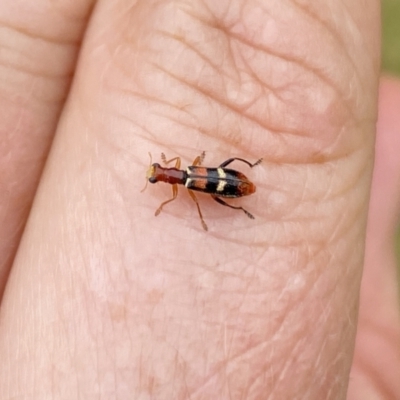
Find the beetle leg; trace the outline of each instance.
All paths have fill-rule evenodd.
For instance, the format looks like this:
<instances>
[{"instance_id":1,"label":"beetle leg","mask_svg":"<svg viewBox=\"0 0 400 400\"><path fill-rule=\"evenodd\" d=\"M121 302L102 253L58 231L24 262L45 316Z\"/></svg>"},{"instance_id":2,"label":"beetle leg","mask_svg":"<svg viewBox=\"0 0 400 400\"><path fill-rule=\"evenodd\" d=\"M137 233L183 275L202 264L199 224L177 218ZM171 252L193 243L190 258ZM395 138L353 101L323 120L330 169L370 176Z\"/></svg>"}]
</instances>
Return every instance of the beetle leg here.
<instances>
[{"instance_id":1,"label":"beetle leg","mask_svg":"<svg viewBox=\"0 0 400 400\"><path fill-rule=\"evenodd\" d=\"M206 231L208 231L208 228L203 218L200 208L199 203L197 198L193 192L194 191L192 191L188 189L188 192L191 197L195 202L198 210L199 215L202 225L203 229Z\"/></svg>"},{"instance_id":2,"label":"beetle leg","mask_svg":"<svg viewBox=\"0 0 400 400\"><path fill-rule=\"evenodd\" d=\"M254 216L249 212L242 207L238 206L233 206L225 202L225 201L218 197L214 195L211 195L212 198L217 202L222 205L229 207L233 209L242 210L249 218L254 219Z\"/></svg>"},{"instance_id":3,"label":"beetle leg","mask_svg":"<svg viewBox=\"0 0 400 400\"><path fill-rule=\"evenodd\" d=\"M156 211L155 214L155 216L158 216L162 210L162 209L166 204L171 202L176 199L178 192L178 188L177 184L173 184L172 187L172 192L173 196L172 198L168 200L163 202Z\"/></svg>"},{"instance_id":4,"label":"beetle leg","mask_svg":"<svg viewBox=\"0 0 400 400\"><path fill-rule=\"evenodd\" d=\"M252 164L248 161L244 159L240 158L230 158L218 166L222 168L223 168L230 164L231 163L236 160L239 161L241 161L245 163L251 168L255 167L256 166L261 163L263 159L261 158L258 160L253 164Z\"/></svg>"},{"instance_id":5,"label":"beetle leg","mask_svg":"<svg viewBox=\"0 0 400 400\"><path fill-rule=\"evenodd\" d=\"M203 151L200 156L197 156L194 160L192 164L192 166L200 166L204 160L205 156L205 151Z\"/></svg>"},{"instance_id":6,"label":"beetle leg","mask_svg":"<svg viewBox=\"0 0 400 400\"><path fill-rule=\"evenodd\" d=\"M175 157L169 160L167 160L165 154L163 153L161 153L161 158L164 163L167 164L172 163L170 162L176 161L175 166L175 168L179 169L180 167L181 161L180 157Z\"/></svg>"}]
</instances>

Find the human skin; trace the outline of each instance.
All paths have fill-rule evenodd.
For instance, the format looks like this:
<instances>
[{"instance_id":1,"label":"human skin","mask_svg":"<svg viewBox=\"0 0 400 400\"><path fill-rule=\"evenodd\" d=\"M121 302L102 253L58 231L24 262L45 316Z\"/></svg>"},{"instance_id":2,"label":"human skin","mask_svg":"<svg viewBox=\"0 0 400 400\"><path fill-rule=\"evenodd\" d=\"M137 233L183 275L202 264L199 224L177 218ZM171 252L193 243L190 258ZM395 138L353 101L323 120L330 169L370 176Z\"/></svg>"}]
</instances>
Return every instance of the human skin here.
<instances>
[{"instance_id":1,"label":"human skin","mask_svg":"<svg viewBox=\"0 0 400 400\"><path fill-rule=\"evenodd\" d=\"M397 82L387 81L381 88L378 146L369 219L360 314L357 318L373 161L379 73L379 2L311 2L117 1L93 3L81 1L33 2L5 0L0 5L0 20L4 27L0 36L2 74L0 92L1 132L5 140L1 148L2 188L0 242L2 255L1 282L4 290L0 318L0 399L187 399L344 399L350 378L349 399L381 398L399 391L395 372L400 363L396 353L399 334L393 251L389 246L397 216L399 169L386 154L398 154L398 118L388 111L400 92ZM252 170L236 165L258 185L254 196L236 201L255 215L255 221L204 196L198 196L209 231L203 232L192 200L180 188L180 196L156 218L153 211L172 194L168 185L149 186L141 195L150 150L155 162L161 151L169 157L181 156L186 166L204 149L207 153L204 164L214 166L233 156L265 162ZM357 322L359 327L352 370L353 351Z\"/></svg>"},{"instance_id":2,"label":"human skin","mask_svg":"<svg viewBox=\"0 0 400 400\"><path fill-rule=\"evenodd\" d=\"M400 370L400 320L398 278L396 267L396 259L393 249L393 240L399 220L400 188L400 116L397 108L400 103L400 81L392 78L382 78L379 96L379 115L377 130L375 163L371 194L368 223L364 271L362 280L357 339L348 395L348 399L394 399L400 396L399 374Z\"/></svg>"}]
</instances>

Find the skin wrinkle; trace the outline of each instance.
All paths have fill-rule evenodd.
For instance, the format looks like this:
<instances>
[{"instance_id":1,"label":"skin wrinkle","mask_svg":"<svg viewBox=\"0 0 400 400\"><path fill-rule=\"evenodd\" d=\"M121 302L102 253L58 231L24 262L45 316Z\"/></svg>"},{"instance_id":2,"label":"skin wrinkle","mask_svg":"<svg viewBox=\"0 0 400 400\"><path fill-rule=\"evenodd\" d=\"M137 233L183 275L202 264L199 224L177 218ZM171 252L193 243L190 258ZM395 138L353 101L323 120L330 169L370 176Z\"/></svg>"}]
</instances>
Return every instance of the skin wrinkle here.
<instances>
[{"instance_id":1,"label":"skin wrinkle","mask_svg":"<svg viewBox=\"0 0 400 400\"><path fill-rule=\"evenodd\" d=\"M339 240L343 237L345 237L345 233L348 233L352 227L353 227L355 222L357 222L365 211L365 206L361 206L357 208L356 208L354 213L354 217L353 220L347 222L347 224L343 224L342 230L339 230L340 224L341 226L341 221L343 221L345 216L341 215L336 226L332 231L331 237L327 243L331 244L335 243L334 239ZM347 215L346 215L347 218L349 216Z\"/></svg>"},{"instance_id":2,"label":"skin wrinkle","mask_svg":"<svg viewBox=\"0 0 400 400\"><path fill-rule=\"evenodd\" d=\"M33 86L23 99L24 99L24 105L32 107L32 99L35 100L39 107L59 109L64 104L67 97L64 90L60 90L59 93L63 96L59 96L57 93L53 98L46 99L43 91L38 91ZM68 82L65 82L64 85L66 89L68 88L72 79L72 75L69 77L67 73L63 80L68 78ZM32 113L36 113L35 109L27 108L21 113L25 114ZM47 156L47 151L42 153L41 158L43 162ZM42 138L42 141L46 141L51 134L54 132ZM23 115L19 118L18 123L27 117ZM51 118L52 119L57 120L59 112ZM29 72L21 69L20 70L22 73ZM40 83L40 85L44 87L47 83L44 84ZM18 102L23 97L18 97ZM50 143L47 143L46 146L50 147ZM52 95L55 92L51 91ZM29 120L26 124L30 123ZM58 82L57 85L61 85ZM31 85L34 86L34 83ZM14 129L17 130L17 127Z\"/></svg>"},{"instance_id":3,"label":"skin wrinkle","mask_svg":"<svg viewBox=\"0 0 400 400\"><path fill-rule=\"evenodd\" d=\"M167 70L161 67L154 63L150 63L153 67L158 69L163 72L167 75L184 84L189 88L194 89L208 99L212 99L214 101L220 106L226 108L230 111L240 116L241 111L233 105L231 104L224 103L224 101L212 95L205 90L201 89L199 86L195 86L192 82L186 80L171 73ZM256 124L264 130L274 131L272 130L274 129L269 126L264 125L262 121L252 116L246 115L245 118L252 122ZM290 130L285 134L293 134ZM240 147L243 148L243 144L240 144ZM300 136L304 135L298 134ZM229 139L225 139L226 141Z\"/></svg>"},{"instance_id":4,"label":"skin wrinkle","mask_svg":"<svg viewBox=\"0 0 400 400\"><path fill-rule=\"evenodd\" d=\"M295 65L300 66L305 70L312 73L316 77L322 82L333 90L337 97L345 105L345 109L351 110L350 104L346 103L346 96L340 92L337 86L329 76L323 73L325 71L317 69L317 67L307 63L299 57L291 56L287 55L276 50L265 46L261 46L259 48L246 39L239 36L231 33L231 36L239 42L241 42L246 45L260 51L262 51L279 59L286 61ZM348 116L351 117L355 122L355 114L349 110Z\"/></svg>"},{"instance_id":5,"label":"skin wrinkle","mask_svg":"<svg viewBox=\"0 0 400 400\"><path fill-rule=\"evenodd\" d=\"M344 52L347 58L350 62L353 68L351 70L356 71L356 75L359 79L359 86L363 88L364 82L362 77L357 75L357 71L358 71L351 55L347 50L346 42L342 40L341 36L334 29L329 26L328 21L324 21L317 17L315 13L310 13L310 15L314 16L317 21L330 32L333 39L338 41L339 46ZM353 27L356 27L357 25L354 20L351 16L351 14L347 9L347 13L345 13L349 18L349 20L353 22ZM360 35L357 37L362 39L364 45L365 43L362 36L359 31L355 28ZM300 8L302 8L298 2L294 1L294 5L295 3ZM373 71L378 72L379 70L379 64L377 69ZM347 4L343 2L344 10ZM369 46L361 46L360 47L366 48ZM376 115L375 118L376 120Z\"/></svg>"},{"instance_id":6,"label":"skin wrinkle","mask_svg":"<svg viewBox=\"0 0 400 400\"><path fill-rule=\"evenodd\" d=\"M328 185L318 188L318 191L314 191L306 195L305 183L302 194L295 197L298 198L298 203L311 202L317 202L323 204L327 202L332 202L337 199L354 190L355 185L365 178L367 163L359 164L360 166L350 178L349 180L349 184L343 185L339 185L339 183ZM333 174L346 169L348 165L344 165L339 169L337 165L336 171L327 171L331 182ZM307 170L310 166L315 168L315 164L303 164L304 170ZM301 171L296 172L300 177L302 176ZM298 168L300 164L296 164L296 168ZM320 174L319 176L313 178L320 178ZM286 213L286 215L290 215L290 213ZM324 165L329 167L329 164ZM321 166L318 169L325 167ZM278 219L284 218L283 216ZM293 164L287 164L290 166ZM322 179L323 175L321 175Z\"/></svg>"},{"instance_id":7,"label":"skin wrinkle","mask_svg":"<svg viewBox=\"0 0 400 400\"><path fill-rule=\"evenodd\" d=\"M349 9L350 4L346 2L344 2L340 4L343 6L343 10L345 15L349 16L350 21L353 22L353 26L355 29L351 33L357 32L358 36L353 36L354 39L358 39L361 40L361 44L363 48L368 48L368 43L364 40L364 36L362 35L358 29L356 29L357 25L356 20L355 22L355 17L359 15L358 13L352 14ZM376 74L376 76L379 76L381 71L380 66L380 57L375 60L377 61L376 66L377 68L373 69L373 70ZM377 41L378 43L381 39L379 35L376 36ZM379 6L376 10L378 14L380 11L380 7ZM361 85L363 83L362 79L361 81ZM357 71L357 68L353 70Z\"/></svg>"},{"instance_id":8,"label":"skin wrinkle","mask_svg":"<svg viewBox=\"0 0 400 400\"><path fill-rule=\"evenodd\" d=\"M262 84L261 87L265 87L265 86L273 92L275 96L279 99L284 103L285 103L283 99L278 95L276 90L273 90L272 86L268 86L267 82L263 82L255 73L252 68L250 68L244 57L241 57L242 62L248 67L248 71L250 71L253 78L258 82ZM252 44L249 45L248 42L244 42L241 38L237 41L253 49L260 50L264 53L271 55L274 55L270 51L266 51L262 48L258 48ZM229 31L229 28L225 28L221 26L219 29L228 37L232 37L238 39L238 37L231 34L233 33ZM297 62L294 62L295 65L302 67L307 71L311 71L307 67L307 66ZM278 58L292 63L293 61L280 56L274 56ZM343 96L340 95L340 93L336 93L338 99L343 99ZM303 136L307 137L306 132L302 133L299 133ZM348 115L350 117L354 117L354 115L349 112ZM207 21L201 20L207 26L208 26ZM333 89L334 89L333 85L329 84L328 86ZM243 53L238 52L239 57ZM347 107L345 107L345 110L350 109ZM233 43L230 40L229 43ZM218 28L216 25L215 28Z\"/></svg>"},{"instance_id":9,"label":"skin wrinkle","mask_svg":"<svg viewBox=\"0 0 400 400\"><path fill-rule=\"evenodd\" d=\"M179 80L181 79L177 77L172 75L175 79ZM164 69L163 71L168 74L171 75ZM264 128L268 128L264 126L262 125L260 126L263 128ZM271 126L270 128L269 126L268 129L271 130L272 130ZM160 68L154 64L152 64L156 66L156 68ZM308 136L304 134L306 133L304 133L301 135L305 136L303 135ZM223 103L220 103L220 105L223 105ZM239 113L235 110L238 115ZM338 140L339 139L336 139L336 143ZM259 123L259 121L255 121L258 123ZM206 96L209 96L207 93Z\"/></svg>"},{"instance_id":10,"label":"skin wrinkle","mask_svg":"<svg viewBox=\"0 0 400 400\"><path fill-rule=\"evenodd\" d=\"M190 130L195 132L201 130L197 126L186 123L181 120L177 117L169 116L167 114L163 114L160 112L155 112L155 115L169 120L174 122L178 125L181 125L182 127L190 129ZM172 154L176 153L176 148L174 145L174 148L170 147L168 149L169 153L173 153ZM203 135L206 136L211 137L211 134L208 134L206 130ZM186 114L190 115L189 113Z\"/></svg>"},{"instance_id":11,"label":"skin wrinkle","mask_svg":"<svg viewBox=\"0 0 400 400\"><path fill-rule=\"evenodd\" d=\"M112 369L113 379L112 377L113 388L112 393L118 393L118 381L119 381L118 377L117 370L119 366L118 363L119 359L117 355L117 353L114 348L114 351L111 358L115 359L117 361ZM110 302L107 302L108 318L109 322L110 321L112 337L116 340L118 339L118 335L116 332L116 320L113 318L112 313L110 307L111 306ZM101 383L103 382L102 375L101 376L99 372L98 377L98 384L101 390L102 386ZM117 289L114 284L113 286L115 287L114 292L116 288ZM109 381L109 379L111 378L107 377ZM100 368L97 369L100 371ZM109 280L112 281L112 279Z\"/></svg>"},{"instance_id":12,"label":"skin wrinkle","mask_svg":"<svg viewBox=\"0 0 400 400\"><path fill-rule=\"evenodd\" d=\"M245 357L246 354L250 352L249 351L247 348L246 350L237 355L233 358L232 357L230 361L234 361L236 359L241 357ZM259 347L259 345L255 346L254 346L251 348L252 350ZM279 330L276 334L277 335L279 334ZM263 343L259 344L262 345L262 344Z\"/></svg>"},{"instance_id":13,"label":"skin wrinkle","mask_svg":"<svg viewBox=\"0 0 400 400\"><path fill-rule=\"evenodd\" d=\"M299 346L303 344L301 341L296 341L293 346L292 346L287 349L288 353L292 356L289 356L285 359L279 372L276 377L273 381L274 382L272 386L271 385L271 390L267 399L275 399L275 391L279 389L278 388L279 383L293 364L294 357L293 356L294 353ZM303 382L304 387L311 386L308 382ZM303 351L303 346L298 352L300 355Z\"/></svg>"},{"instance_id":14,"label":"skin wrinkle","mask_svg":"<svg viewBox=\"0 0 400 400\"><path fill-rule=\"evenodd\" d=\"M304 236L297 240L293 239L288 239L292 237L294 238L298 236L296 233L284 233L286 234L280 233L276 233L276 236L283 237L285 239L275 239L275 237L270 238L268 241L258 240L255 237L251 243L252 247L259 248L264 248L270 246L286 248L288 246L297 246L305 242ZM243 245L243 242L234 238L227 237L222 235L218 236L217 234L213 233L214 237L236 245ZM294 225L292 221L287 221L280 230L285 232L285 227ZM313 237L309 239L306 239L314 243L317 240ZM268 227L268 223L264 222L263 223L264 226ZM331 239L329 242L331 244L335 242ZM296 227L301 224L295 224ZM344 230L348 227L343 227ZM246 246L250 245L245 243ZM347 224L350 226L352 224ZM276 232L278 229L276 227ZM279 240L279 242L274 241ZM312 234L315 236L315 233ZM360 208L360 212L362 211Z\"/></svg>"},{"instance_id":15,"label":"skin wrinkle","mask_svg":"<svg viewBox=\"0 0 400 400\"><path fill-rule=\"evenodd\" d=\"M201 395L202 392L207 392L207 389L204 389L218 376L223 374L220 373L226 371L226 365L228 362L227 358L226 360L219 362L218 365L214 366L213 370L200 381L194 390L189 391L187 387L187 391L191 398L199 394Z\"/></svg>"},{"instance_id":16,"label":"skin wrinkle","mask_svg":"<svg viewBox=\"0 0 400 400\"><path fill-rule=\"evenodd\" d=\"M250 397L250 394L253 388L254 388L256 392L257 386L261 386L264 381L265 381L267 377L273 375L267 373L267 369L264 370L261 370L258 374L255 375L255 379L250 380L249 389L247 390L246 391L242 397L243 400L246 400L250 398L254 398L255 397ZM271 392L270 396L271 398L272 394ZM258 382L262 381L261 383Z\"/></svg>"},{"instance_id":17,"label":"skin wrinkle","mask_svg":"<svg viewBox=\"0 0 400 400\"><path fill-rule=\"evenodd\" d=\"M236 107L232 106L226 106L223 101L215 97L211 96L206 92L195 86L191 83L187 81L183 81L183 83L187 84L189 87L194 88L208 98L213 98L213 100L217 102L220 106L228 107L229 110L235 112L235 114L240 115L240 109L236 109ZM252 122L256 123L258 125L262 128L273 132L273 128L269 125L270 126L264 126L263 122L251 116L247 115L245 117ZM152 65L156 68L160 69L163 72L180 82L183 80L180 78L153 63ZM349 155L349 151L345 151L345 155ZM336 159L340 159L341 157L339 154ZM290 131L285 134L293 134ZM304 134L298 133L298 135L304 136Z\"/></svg>"},{"instance_id":18,"label":"skin wrinkle","mask_svg":"<svg viewBox=\"0 0 400 400\"><path fill-rule=\"evenodd\" d=\"M265 347L272 347L270 346L265 346L269 343L274 341L275 336L279 333L277 331L272 338L268 341L264 340L261 340L236 352L236 353L231 355L230 357L223 361L215 372L217 373L223 370L221 369L228 370L231 365L235 366L237 361L245 360L243 361L253 360L252 354L257 353L262 353ZM295 347L299 344L296 342ZM233 334L237 331L233 330ZM236 368L232 368L233 370ZM233 343L233 337L232 340Z\"/></svg>"},{"instance_id":19,"label":"skin wrinkle","mask_svg":"<svg viewBox=\"0 0 400 400\"><path fill-rule=\"evenodd\" d=\"M144 100L149 101L149 105L160 105L170 107L174 111L183 112L193 118L194 116L187 111L185 106L179 106L171 102L150 95L144 94L141 92L129 89L120 89L119 91L125 95L121 97L126 97L125 94L127 94L140 100ZM169 118L172 118L172 120L181 124L184 124L183 121L179 120L172 115L169 114L164 115L160 113L156 115L159 115L165 117L168 115ZM197 129L197 126L187 124L183 125L192 129Z\"/></svg>"},{"instance_id":20,"label":"skin wrinkle","mask_svg":"<svg viewBox=\"0 0 400 400\"><path fill-rule=\"evenodd\" d=\"M180 43L184 44L191 50L196 54L200 56L200 57L203 61L207 61L207 64L211 66L215 71L219 71L221 69L210 60L212 59L206 59L204 55L198 51L196 51L194 45L192 45L188 42L183 42L181 39ZM178 81L182 80L175 75L173 75L165 69L161 69L161 67L156 64L152 64L158 69L160 69L165 73L166 73L170 76L174 77ZM176 36L166 33L163 35L170 38L176 39ZM199 89L200 88L191 84L190 87L195 87L198 91ZM219 105L224 105L223 101L219 101ZM208 94L206 94L205 98L209 98L211 96ZM214 102L217 98L213 98ZM184 82L187 83L188 85L188 82Z\"/></svg>"},{"instance_id":21,"label":"skin wrinkle","mask_svg":"<svg viewBox=\"0 0 400 400\"><path fill-rule=\"evenodd\" d=\"M172 116L168 116L165 114L160 113L162 112L154 112L154 115L156 115L166 119L167 120L175 122L178 125L180 125L185 128L188 128L196 134L199 132L205 137L212 137L212 135L208 130L202 129L200 127L186 123L185 123L178 118L179 117L176 118ZM168 147L164 147L165 151L163 152L167 152L170 154L177 154L177 150L179 147L179 145L173 145L175 146ZM190 162L188 161L187 165L191 165L191 160ZM222 140L222 142L227 142L223 140ZM183 158L183 155L180 157ZM190 115L189 113L186 114Z\"/></svg>"},{"instance_id":22,"label":"skin wrinkle","mask_svg":"<svg viewBox=\"0 0 400 400\"><path fill-rule=\"evenodd\" d=\"M40 40L50 44L53 44L58 46L62 45L63 46L68 46L72 45L78 47L80 46L80 42L72 40L65 40L54 38L44 34L40 34L37 30L33 29L29 29L25 27L7 24L5 20L0 20L0 27L8 29L12 32L16 32L29 39ZM70 32L75 32L77 31L71 28ZM82 22L87 20L87 18L83 18Z\"/></svg>"},{"instance_id":23,"label":"skin wrinkle","mask_svg":"<svg viewBox=\"0 0 400 400\"><path fill-rule=\"evenodd\" d=\"M295 161L297 160L289 161L285 161L283 164L297 166L302 166L319 165L322 163L318 160L311 159L308 161ZM330 157L329 160L332 161L339 161L348 157L350 153L346 151L342 154L335 157ZM134 123L142 129L146 129L143 126L139 125L135 122L128 118L124 114L120 114L119 117L127 120L131 123ZM171 118L172 120L181 124L185 127L191 128L195 129L197 127L185 124L177 119ZM172 153L176 152L176 146L172 147L167 147L168 151ZM227 144L229 143L227 139L221 138L220 141ZM203 134L211 137L211 134L208 134L208 131L202 131ZM146 130L151 137L155 137L156 136L150 132L152 131ZM152 143L157 147L160 143L153 140ZM271 162L275 162L275 164L282 164L282 163L278 161L270 160ZM145 139L145 137L139 134L137 134L139 138ZM273 132L280 134L284 134L281 132ZM164 117L164 114L155 114L160 115ZM253 156L255 159L256 157L254 154ZM267 162L263 162L264 165Z\"/></svg>"},{"instance_id":24,"label":"skin wrinkle","mask_svg":"<svg viewBox=\"0 0 400 400\"><path fill-rule=\"evenodd\" d=\"M127 121L132 125L138 127L146 133L149 135L147 136L146 136L136 131L135 133L135 137L141 139L154 145L153 147L155 148L160 147L160 144L159 139L156 138L156 134L155 134L150 130L145 127L145 125L141 125L139 124L139 120L135 120L126 116L125 114L120 114L116 113L115 115L123 120ZM131 161L143 165L138 159L135 158ZM173 151L171 147L163 147L163 149L167 149ZM145 170L146 167L148 167L148 161L143 168Z\"/></svg>"},{"instance_id":25,"label":"skin wrinkle","mask_svg":"<svg viewBox=\"0 0 400 400\"><path fill-rule=\"evenodd\" d=\"M53 81L62 80L70 80L73 76L73 72L66 72L61 74L57 74L47 73L43 71L40 71L29 68L29 64L24 64L24 66L18 63L14 64L9 62L7 63L2 58L0 62L0 66L10 70L13 72L19 72L28 75L28 77L37 78L43 78L47 80L55 80ZM54 99L45 102L50 105L55 106L58 104L54 104ZM34 94L36 99L41 100L37 95L36 91L35 93L31 93L32 97ZM66 93L64 96L67 97Z\"/></svg>"},{"instance_id":26,"label":"skin wrinkle","mask_svg":"<svg viewBox=\"0 0 400 400\"><path fill-rule=\"evenodd\" d=\"M243 68L243 72L249 75L254 81L258 83L262 91L258 96L258 98L255 98L253 102L248 105L247 108L243 107L242 111L244 112L248 110L249 106L255 104L257 100L268 96L265 95L272 93L275 97L281 101L281 103L285 103L285 101L279 93L280 91L275 88L277 87L272 86L267 80L263 81L260 76L256 73L247 60L243 55L243 52L237 51L237 56L246 68L248 69L244 70ZM305 133L302 134L306 137L308 136ZM228 42L232 44L232 41ZM297 132L294 129L293 132ZM287 131L290 132L290 130Z\"/></svg>"},{"instance_id":27,"label":"skin wrinkle","mask_svg":"<svg viewBox=\"0 0 400 400\"><path fill-rule=\"evenodd\" d=\"M334 29L334 27L329 25L329 19L322 19L320 15L316 14L312 9L306 7L298 1L294 0L291 0L291 3L304 13L304 14L308 16L313 20L318 22L320 26L330 33L330 37L335 41L337 41L337 43L344 53L346 57L345 58L349 60L353 70L357 72L357 66L353 60L350 53L348 51L347 47L347 43L343 40L338 31ZM359 84L362 85L361 77L359 77Z\"/></svg>"},{"instance_id":28,"label":"skin wrinkle","mask_svg":"<svg viewBox=\"0 0 400 400\"><path fill-rule=\"evenodd\" d=\"M320 348L319 346L318 356L315 364L318 365L321 359L321 354L323 354L323 350L326 346L328 340L332 337L327 337L321 344ZM343 359L347 358L339 355L336 359L338 361L333 363L333 364L337 364L337 362L339 362L343 363ZM324 377L324 382L328 382L327 381L328 378L330 382L330 379L324 372L320 374ZM335 386L335 379L331 385L329 385L331 389L330 390ZM313 386L311 383L310 385L306 385L306 387L310 390ZM319 317L318 321L317 321L316 326L319 326L318 322L322 318ZM343 389L343 384L341 384L341 385ZM315 379L312 380L315 381Z\"/></svg>"},{"instance_id":29,"label":"skin wrinkle","mask_svg":"<svg viewBox=\"0 0 400 400\"><path fill-rule=\"evenodd\" d=\"M344 235L346 233L348 234L353 226L351 222L344 224L343 222L343 225L339 231L339 228L338 228L341 224L342 226L341 221L344 221L343 216L341 216L339 221L338 221L337 225L333 230L331 237L327 239L327 244L333 245L333 244L337 243ZM364 210L362 208L358 208L358 213L360 213ZM357 221L359 217L357 213L358 218L355 217L353 223ZM343 236L339 236L342 234Z\"/></svg>"},{"instance_id":30,"label":"skin wrinkle","mask_svg":"<svg viewBox=\"0 0 400 400\"><path fill-rule=\"evenodd\" d=\"M324 375L324 383L325 381L324 387L329 386L327 387L328 393L333 390L338 385L343 393L346 388L346 384L344 386L342 381L337 379L332 379L331 375ZM343 361L346 360L346 355L343 351L339 351L335 359L331 363L332 366L343 365ZM319 356L324 353L323 351L327 345L329 339L337 340L334 336L331 335L323 342L319 352ZM313 386L309 385L308 389L309 389ZM335 373L334 377L338 376ZM318 356L318 360L321 358ZM314 383L316 380L314 378ZM331 369L335 369L334 367ZM349 330L346 331L349 332Z\"/></svg>"},{"instance_id":31,"label":"skin wrinkle","mask_svg":"<svg viewBox=\"0 0 400 400\"><path fill-rule=\"evenodd\" d=\"M299 297L306 303L307 298L313 295L312 290L315 286L317 286L322 277L325 279L325 275L324 277L323 274L318 274L316 281L311 282L306 286L302 289L302 294L299 293ZM324 319L325 315L325 311L329 309L332 301L334 291L335 292L338 282L334 285L330 285L330 289L328 292L330 296L328 302L324 307L318 314L317 320L315 324L316 326L320 325L317 323ZM292 314L296 312L296 307L298 304L302 304L299 300L293 307L289 307L285 309L285 313L286 319ZM280 337L280 330L283 329L283 323L285 320L284 318L279 326L278 330L275 330L274 336ZM293 355L295 347L289 352ZM342 276L338 276L338 280L339 282ZM283 294L279 297L282 297L285 291L283 288ZM290 289L287 291L292 292Z\"/></svg>"},{"instance_id":32,"label":"skin wrinkle","mask_svg":"<svg viewBox=\"0 0 400 400\"><path fill-rule=\"evenodd\" d=\"M179 37L170 33L166 31L158 31L162 36L171 38L171 39L175 40L184 45L196 54L205 63L209 65L213 68L215 72L219 72L222 66L214 63L212 59L208 58L196 48L195 43L193 44L186 40L184 42L183 37ZM256 103L257 97L252 101L248 103L247 108ZM258 83L262 82L254 74L250 74ZM234 61L233 51L230 52L231 58L232 63L235 64ZM236 80L240 79L240 73L236 73ZM246 111L246 107L242 107L242 112ZM234 76L230 76L231 79L234 79ZM262 97L261 93L258 98ZM271 86L266 88L271 89Z\"/></svg>"},{"instance_id":33,"label":"skin wrinkle","mask_svg":"<svg viewBox=\"0 0 400 400\"><path fill-rule=\"evenodd\" d=\"M206 64L212 67L214 73L215 73L216 77L221 70L222 65L218 65L214 63L212 59L208 57L200 51L200 47L196 46L199 43L191 43L187 40L183 40L186 38L182 37L164 30L160 29L156 31L162 38L168 38L172 40L185 46L181 51L181 53L187 53L187 50L191 50L201 60Z\"/></svg>"},{"instance_id":34,"label":"skin wrinkle","mask_svg":"<svg viewBox=\"0 0 400 400\"><path fill-rule=\"evenodd\" d=\"M351 104L346 102L347 96L340 92L337 85L335 83L328 75L323 73L324 71L317 68L317 67L305 62L303 58L293 56L277 51L278 49L269 47L253 42L245 37L232 32L233 23L229 26L225 27L221 24L210 25L208 21L197 16L189 14L207 26L212 28L221 30L226 36L236 40L240 43L244 44L249 47L267 54L274 56L279 59L301 66L307 71L311 72L335 92L337 96L345 105L345 109L352 110ZM349 117L355 118L355 112L349 112ZM338 47L343 50L342 46ZM363 83L359 80L359 84ZM332 36L336 41L335 36ZM327 32L331 32L328 29Z\"/></svg>"},{"instance_id":35,"label":"skin wrinkle","mask_svg":"<svg viewBox=\"0 0 400 400\"><path fill-rule=\"evenodd\" d=\"M35 70L33 67L35 62L37 61L41 63L38 59L38 53L33 55L25 51L16 51L14 46L7 46L8 41L1 44L2 50L1 65L11 69L15 69L17 71L23 71L30 75L38 75L48 78L63 78L61 77L72 75L72 72L63 72L58 74L50 72L49 63L43 66L42 70ZM60 53L64 53L68 52L75 53L81 43L69 43L61 46L58 44L50 43L44 42L46 43L40 43L41 47L41 51L39 54L47 52L46 48L54 49L55 52ZM27 38L22 38L25 42L25 46L36 46L35 40L31 40L28 36ZM72 61L70 57L64 57L65 61L72 66L75 64L75 57ZM15 55L12 62L9 54L7 54L8 62L5 61L5 50L9 50L10 55ZM13 37L14 41L17 38ZM18 40L21 42L21 38Z\"/></svg>"},{"instance_id":36,"label":"skin wrinkle","mask_svg":"<svg viewBox=\"0 0 400 400\"><path fill-rule=\"evenodd\" d=\"M333 203L337 200L352 192L353 190L357 190L357 185L355 188L354 185L359 183L362 179L366 177L367 172L360 169L360 175L357 180L354 180L353 186L349 184L349 187L344 188L333 195L334 196L323 198L322 201L318 201L319 204L320 202L325 209L328 202ZM285 215L289 218L285 222L293 222L312 221L316 218L306 217L298 217L294 218L288 213ZM310 202L318 200L318 197L313 197L305 198L303 195L303 198L298 200L299 204L306 202ZM285 221L285 217L280 217L279 220L281 221ZM359 206L363 209L364 205Z\"/></svg>"}]
</instances>

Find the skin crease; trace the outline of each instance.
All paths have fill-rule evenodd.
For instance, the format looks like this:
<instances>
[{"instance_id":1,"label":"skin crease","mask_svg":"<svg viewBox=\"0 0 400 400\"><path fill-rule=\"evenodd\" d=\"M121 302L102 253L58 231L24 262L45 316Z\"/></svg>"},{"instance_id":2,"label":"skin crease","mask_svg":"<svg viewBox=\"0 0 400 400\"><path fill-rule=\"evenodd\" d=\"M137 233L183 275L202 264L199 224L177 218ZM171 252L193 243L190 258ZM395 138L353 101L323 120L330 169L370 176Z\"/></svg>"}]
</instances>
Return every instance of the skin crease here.
<instances>
[{"instance_id":1,"label":"skin crease","mask_svg":"<svg viewBox=\"0 0 400 400\"><path fill-rule=\"evenodd\" d=\"M398 218L399 184L400 118L394 110L400 99L400 83L384 78L380 87L376 156L370 208L368 202L372 171L379 68L379 3L349 2L290 2L122 1L97 3L91 15L91 1L30 2L5 0L0 4L0 47L1 83L2 137L6 138L0 149L1 183L1 288L6 286L0 311L0 399L212 399L345 399L349 382L348 399L390 399L400 392L398 380L400 328L394 257L391 244ZM266 161L252 170L234 165L257 184L257 193L237 202L255 215L255 220L198 195L209 232L203 231L193 202L181 187L177 199L154 218L155 209L172 194L169 186L160 183L141 193L150 150L156 163L162 151L169 158L181 155L184 169L204 148L207 152L204 165L214 166L235 155L253 162L261 156ZM359 320L357 316L360 279L362 283ZM43 172L44 159L51 144L51 151ZM29 204L40 181L32 209ZM358 326L353 366L353 349Z\"/></svg>"}]
</instances>

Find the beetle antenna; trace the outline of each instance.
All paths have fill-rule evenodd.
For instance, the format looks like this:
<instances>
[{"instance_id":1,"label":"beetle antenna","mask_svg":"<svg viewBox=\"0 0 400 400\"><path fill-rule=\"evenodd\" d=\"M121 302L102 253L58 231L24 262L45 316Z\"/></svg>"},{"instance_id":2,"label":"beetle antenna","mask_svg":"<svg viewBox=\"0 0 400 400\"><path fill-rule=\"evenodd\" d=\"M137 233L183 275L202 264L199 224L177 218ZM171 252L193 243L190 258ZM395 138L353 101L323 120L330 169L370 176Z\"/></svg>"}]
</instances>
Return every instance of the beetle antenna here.
<instances>
[{"instance_id":1,"label":"beetle antenna","mask_svg":"<svg viewBox=\"0 0 400 400\"><path fill-rule=\"evenodd\" d=\"M148 170L146 174L146 182L144 187L141 191L141 193L145 191L147 187L149 175L149 172L151 168L152 162L152 157L150 152L148 152L150 159L149 169Z\"/></svg>"}]
</instances>

